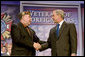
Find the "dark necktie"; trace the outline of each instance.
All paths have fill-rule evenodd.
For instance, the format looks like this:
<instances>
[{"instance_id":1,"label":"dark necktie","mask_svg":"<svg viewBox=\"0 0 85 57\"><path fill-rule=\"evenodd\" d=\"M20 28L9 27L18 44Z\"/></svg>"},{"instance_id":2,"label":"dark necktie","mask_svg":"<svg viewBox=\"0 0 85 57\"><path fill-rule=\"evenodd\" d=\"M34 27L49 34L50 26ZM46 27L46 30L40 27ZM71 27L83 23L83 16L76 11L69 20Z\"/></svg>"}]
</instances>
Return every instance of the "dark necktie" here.
<instances>
[{"instance_id":1,"label":"dark necktie","mask_svg":"<svg viewBox=\"0 0 85 57\"><path fill-rule=\"evenodd\" d=\"M56 32L57 38L59 35L59 24L57 24L57 28Z\"/></svg>"},{"instance_id":2,"label":"dark necktie","mask_svg":"<svg viewBox=\"0 0 85 57\"><path fill-rule=\"evenodd\" d=\"M28 27L26 28L30 36L31 36L31 33L29 28Z\"/></svg>"}]
</instances>

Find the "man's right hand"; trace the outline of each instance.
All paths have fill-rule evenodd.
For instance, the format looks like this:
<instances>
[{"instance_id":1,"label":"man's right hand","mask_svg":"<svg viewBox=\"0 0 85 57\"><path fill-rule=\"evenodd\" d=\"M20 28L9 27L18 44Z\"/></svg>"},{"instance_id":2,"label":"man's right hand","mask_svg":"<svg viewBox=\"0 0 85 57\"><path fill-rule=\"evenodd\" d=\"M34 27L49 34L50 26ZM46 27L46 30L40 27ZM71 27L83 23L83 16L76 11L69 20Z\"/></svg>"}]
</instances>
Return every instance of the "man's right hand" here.
<instances>
[{"instance_id":1,"label":"man's right hand","mask_svg":"<svg viewBox=\"0 0 85 57\"><path fill-rule=\"evenodd\" d=\"M37 50L38 50L42 47L41 46L39 43L35 43L34 41L33 47Z\"/></svg>"}]
</instances>

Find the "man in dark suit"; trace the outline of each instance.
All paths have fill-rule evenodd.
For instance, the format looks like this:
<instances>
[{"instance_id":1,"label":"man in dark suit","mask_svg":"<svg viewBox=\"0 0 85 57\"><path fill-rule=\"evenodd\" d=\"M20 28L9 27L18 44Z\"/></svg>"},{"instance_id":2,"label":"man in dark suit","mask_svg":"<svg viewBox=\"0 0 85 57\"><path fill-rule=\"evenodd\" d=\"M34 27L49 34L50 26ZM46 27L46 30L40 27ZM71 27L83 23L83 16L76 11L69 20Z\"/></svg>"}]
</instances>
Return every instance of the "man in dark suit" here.
<instances>
[{"instance_id":1,"label":"man in dark suit","mask_svg":"<svg viewBox=\"0 0 85 57\"><path fill-rule=\"evenodd\" d=\"M43 42L44 44L44 41L40 41L39 39L36 35L34 31L29 27L27 26L29 26L31 22L31 18L30 13L29 11L23 11L25 12L21 12L18 16L20 20L20 22L16 25L17 24L12 24L11 29L12 45L11 57L12 56L35 56L35 49L34 45L38 43L42 44ZM37 46L39 46L38 44Z\"/></svg>"},{"instance_id":2,"label":"man in dark suit","mask_svg":"<svg viewBox=\"0 0 85 57\"><path fill-rule=\"evenodd\" d=\"M43 44L42 44L40 48L37 48L41 51L47 49L47 48L51 48L51 52L52 56L76 56L77 50L77 35L75 25L72 23L66 23L64 20L64 11L59 9L55 10L53 12L52 18L55 24L56 23L58 24L50 30L49 38L48 39L47 43Z\"/></svg>"}]
</instances>

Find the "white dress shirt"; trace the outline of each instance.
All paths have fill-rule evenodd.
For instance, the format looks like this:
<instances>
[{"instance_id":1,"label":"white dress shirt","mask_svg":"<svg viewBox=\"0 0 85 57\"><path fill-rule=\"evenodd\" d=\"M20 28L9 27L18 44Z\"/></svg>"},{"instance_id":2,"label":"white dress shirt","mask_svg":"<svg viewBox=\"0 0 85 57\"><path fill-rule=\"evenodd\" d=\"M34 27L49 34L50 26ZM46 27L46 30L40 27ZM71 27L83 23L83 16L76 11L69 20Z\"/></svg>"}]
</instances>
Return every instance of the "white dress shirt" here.
<instances>
[{"instance_id":1,"label":"white dress shirt","mask_svg":"<svg viewBox=\"0 0 85 57\"><path fill-rule=\"evenodd\" d=\"M60 29L64 21L63 19L59 24L59 29Z\"/></svg>"}]
</instances>

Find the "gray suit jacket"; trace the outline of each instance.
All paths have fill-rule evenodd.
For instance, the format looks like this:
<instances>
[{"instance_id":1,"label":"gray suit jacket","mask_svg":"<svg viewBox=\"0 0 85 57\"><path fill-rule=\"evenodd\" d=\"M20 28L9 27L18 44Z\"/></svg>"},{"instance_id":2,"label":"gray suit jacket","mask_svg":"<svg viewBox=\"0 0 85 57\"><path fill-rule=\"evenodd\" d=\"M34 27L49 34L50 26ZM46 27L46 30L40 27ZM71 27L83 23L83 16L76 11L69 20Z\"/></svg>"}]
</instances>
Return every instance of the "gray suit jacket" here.
<instances>
[{"instance_id":1,"label":"gray suit jacket","mask_svg":"<svg viewBox=\"0 0 85 57\"><path fill-rule=\"evenodd\" d=\"M50 31L49 37L47 43L43 44L42 45L42 49L41 47L40 51L44 50L48 48L51 48L51 52L52 56L70 56L72 52L73 53L77 53L77 35L75 25L71 23L67 23L64 21L59 31L59 37L57 38L56 34L56 30L57 26L53 27Z\"/></svg>"}]
</instances>

